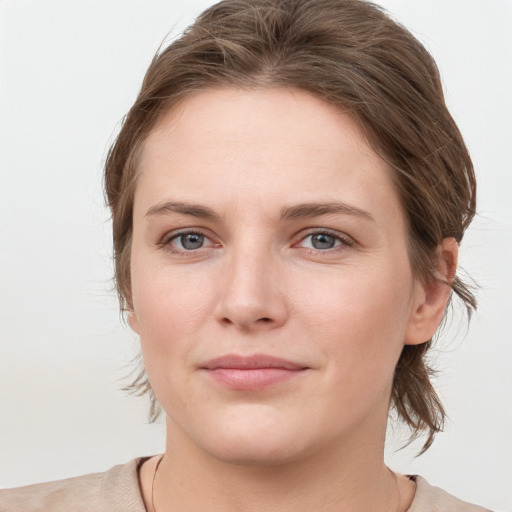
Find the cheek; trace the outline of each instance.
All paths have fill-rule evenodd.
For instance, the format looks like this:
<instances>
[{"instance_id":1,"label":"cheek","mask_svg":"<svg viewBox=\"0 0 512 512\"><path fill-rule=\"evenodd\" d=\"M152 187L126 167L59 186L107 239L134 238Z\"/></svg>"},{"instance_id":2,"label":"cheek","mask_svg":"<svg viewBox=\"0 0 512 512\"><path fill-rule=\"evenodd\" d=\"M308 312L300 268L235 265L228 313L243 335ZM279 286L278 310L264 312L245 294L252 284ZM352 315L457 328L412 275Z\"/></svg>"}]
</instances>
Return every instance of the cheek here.
<instances>
[{"instance_id":1,"label":"cheek","mask_svg":"<svg viewBox=\"0 0 512 512\"><path fill-rule=\"evenodd\" d=\"M308 287L307 300L296 307L301 309L300 315L302 328L308 333L308 338L316 338L319 342L319 347L333 372L342 377L349 374L357 375L357 369L365 370L358 373L363 377L374 372L392 373L397 360L402 349L411 305L411 295L407 292L412 286L412 278L404 272L395 272L381 267L380 271L356 272L348 272L334 276L323 283L317 280Z\"/></svg>"},{"instance_id":2,"label":"cheek","mask_svg":"<svg viewBox=\"0 0 512 512\"><path fill-rule=\"evenodd\" d=\"M164 266L159 268L154 266L151 267L151 273L138 272L138 268L135 264L132 273L134 308L140 328L140 335L143 341L146 337L155 338L163 341L167 337L194 333L212 308L213 300L212 288L197 273L172 271Z\"/></svg>"},{"instance_id":3,"label":"cheek","mask_svg":"<svg viewBox=\"0 0 512 512\"><path fill-rule=\"evenodd\" d=\"M139 327L139 334L145 368L153 390L166 411L181 407L187 407L187 402L180 393L169 393L171 389L179 390L188 382L194 352L201 343L203 329L205 318L211 315L211 297L208 293L208 288L201 286L200 282L191 282L190 278L175 272L170 272L168 268L151 267L151 275L138 274L138 268L134 265L133 274L133 289L134 307Z\"/></svg>"}]
</instances>

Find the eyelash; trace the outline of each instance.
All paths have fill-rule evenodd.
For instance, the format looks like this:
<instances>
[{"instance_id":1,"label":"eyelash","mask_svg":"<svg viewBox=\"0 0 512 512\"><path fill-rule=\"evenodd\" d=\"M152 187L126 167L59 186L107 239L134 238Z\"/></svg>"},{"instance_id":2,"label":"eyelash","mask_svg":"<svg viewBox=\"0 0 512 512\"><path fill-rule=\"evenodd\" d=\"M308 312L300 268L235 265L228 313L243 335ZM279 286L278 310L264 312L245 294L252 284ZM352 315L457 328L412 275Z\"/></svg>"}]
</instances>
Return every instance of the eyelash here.
<instances>
[{"instance_id":1,"label":"eyelash","mask_svg":"<svg viewBox=\"0 0 512 512\"><path fill-rule=\"evenodd\" d=\"M334 253L332 252L343 250L354 245L353 239L344 234L337 231L332 230L323 228L319 229L312 229L307 233L303 236L300 239L295 245L301 242L303 242L310 237L321 235L326 235L334 238L336 242L341 242L340 245L336 246L332 248L328 248L324 250L312 248L303 247L303 249L313 254L318 255L328 255Z\"/></svg>"},{"instance_id":2,"label":"eyelash","mask_svg":"<svg viewBox=\"0 0 512 512\"><path fill-rule=\"evenodd\" d=\"M190 235L197 235L202 236L206 239L211 241L206 233L199 229L184 229L182 230L176 231L166 234L158 244L158 246L174 254L186 256L191 256L196 255L199 250L204 248L202 247L196 250L181 250L172 246L171 242L178 239L183 236ZM221 244L219 244L212 244L217 246Z\"/></svg>"},{"instance_id":3,"label":"eyelash","mask_svg":"<svg viewBox=\"0 0 512 512\"><path fill-rule=\"evenodd\" d=\"M326 255L354 245L354 240L342 233L328 229L321 228L311 230L292 245L296 246L310 237L322 235L326 235L335 239L335 242L341 242L340 245L325 250L305 247L303 249L313 254L322 254ZM211 240L206 233L199 229L186 229L167 233L157 245L174 254L189 256L197 255L198 251L206 247L201 247L196 250L181 250L172 246L171 242L178 239L183 236L190 235L197 235L202 236L211 242ZM212 245L213 247L221 245L213 242Z\"/></svg>"}]
</instances>

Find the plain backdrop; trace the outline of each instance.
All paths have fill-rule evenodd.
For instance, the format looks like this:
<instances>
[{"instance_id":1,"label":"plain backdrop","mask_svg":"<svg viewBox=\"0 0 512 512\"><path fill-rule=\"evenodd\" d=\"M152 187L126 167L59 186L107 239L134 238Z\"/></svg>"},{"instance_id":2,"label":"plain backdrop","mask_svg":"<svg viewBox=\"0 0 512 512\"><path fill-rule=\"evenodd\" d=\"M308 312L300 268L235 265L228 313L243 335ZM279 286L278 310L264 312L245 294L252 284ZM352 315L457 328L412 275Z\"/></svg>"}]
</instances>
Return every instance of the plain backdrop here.
<instances>
[{"instance_id":1,"label":"plain backdrop","mask_svg":"<svg viewBox=\"0 0 512 512\"><path fill-rule=\"evenodd\" d=\"M112 282L111 226L102 195L102 164L122 118L137 94L145 70L164 37L178 34L210 1L108 0L0 0L0 487L8 487L104 470L137 456L161 453L164 447L164 424L147 424L147 401L127 396L121 390L137 347L137 338L121 322ZM479 182L479 215L463 241L461 263L479 284L479 309L468 331L460 314L455 316L455 326L439 339L436 360L440 374L435 383L449 413L449 423L429 452L415 460L418 443L395 453L404 437L398 430L390 443L386 458L396 471L421 474L433 483L461 497L498 510L512 510L512 178L510 153L512 144L512 1L504 0L380 0L383 4L431 50L441 70L447 102L466 140L474 160Z\"/></svg>"}]
</instances>

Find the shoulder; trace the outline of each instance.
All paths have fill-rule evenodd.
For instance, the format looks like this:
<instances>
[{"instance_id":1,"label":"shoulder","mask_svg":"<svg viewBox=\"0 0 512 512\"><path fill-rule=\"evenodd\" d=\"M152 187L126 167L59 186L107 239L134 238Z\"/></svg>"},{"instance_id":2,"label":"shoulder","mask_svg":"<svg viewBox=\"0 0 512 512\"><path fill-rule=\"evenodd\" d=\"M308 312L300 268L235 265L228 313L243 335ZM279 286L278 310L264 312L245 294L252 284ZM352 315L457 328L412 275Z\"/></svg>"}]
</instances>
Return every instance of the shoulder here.
<instances>
[{"instance_id":1,"label":"shoulder","mask_svg":"<svg viewBox=\"0 0 512 512\"><path fill-rule=\"evenodd\" d=\"M452 495L441 489L431 485L421 476L414 477L417 487L415 496L408 512L492 512L485 508L462 501Z\"/></svg>"},{"instance_id":2,"label":"shoulder","mask_svg":"<svg viewBox=\"0 0 512 512\"><path fill-rule=\"evenodd\" d=\"M128 463L116 466L105 472L92 474L51 482L37 484L5 490L0 490L0 511L5 512L67 512L71 509L75 512L118 512L145 512L138 481L138 469L143 459L135 459Z\"/></svg>"}]
</instances>

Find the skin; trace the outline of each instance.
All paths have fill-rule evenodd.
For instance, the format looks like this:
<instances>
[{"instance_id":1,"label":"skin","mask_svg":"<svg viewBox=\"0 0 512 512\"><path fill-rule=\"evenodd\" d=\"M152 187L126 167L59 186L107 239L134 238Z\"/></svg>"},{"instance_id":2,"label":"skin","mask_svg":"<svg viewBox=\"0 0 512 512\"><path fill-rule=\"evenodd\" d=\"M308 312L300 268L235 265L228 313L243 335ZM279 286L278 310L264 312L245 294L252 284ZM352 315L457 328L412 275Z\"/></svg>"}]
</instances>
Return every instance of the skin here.
<instances>
[{"instance_id":1,"label":"skin","mask_svg":"<svg viewBox=\"0 0 512 512\"><path fill-rule=\"evenodd\" d=\"M159 512L168 510L321 511L406 510L414 495L414 483L394 474L383 464L383 448L394 368L404 345L423 343L435 333L451 291L438 281L423 287L413 274L408 259L405 218L386 165L371 149L350 116L306 92L294 89L243 90L226 88L197 93L169 111L146 140L135 195L131 268L133 308L128 321L140 336L146 369L153 389L167 416L167 449L155 481L155 503ZM227 354L266 354L290 360L307 368L288 380L257 391L233 390L221 385L202 369L206 361ZM439 247L439 272L450 279L456 266L457 244L449 238ZM140 470L141 487L149 511L156 459L149 459ZM201 247L186 249L183 231L204 236ZM301 205L343 203L334 211L291 208Z\"/></svg>"}]
</instances>

